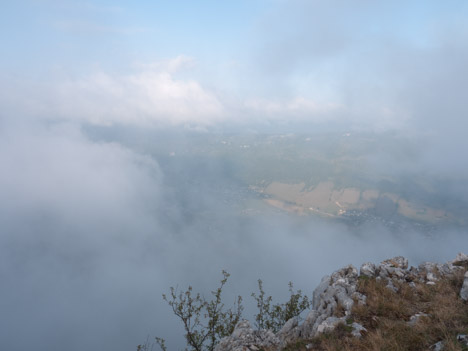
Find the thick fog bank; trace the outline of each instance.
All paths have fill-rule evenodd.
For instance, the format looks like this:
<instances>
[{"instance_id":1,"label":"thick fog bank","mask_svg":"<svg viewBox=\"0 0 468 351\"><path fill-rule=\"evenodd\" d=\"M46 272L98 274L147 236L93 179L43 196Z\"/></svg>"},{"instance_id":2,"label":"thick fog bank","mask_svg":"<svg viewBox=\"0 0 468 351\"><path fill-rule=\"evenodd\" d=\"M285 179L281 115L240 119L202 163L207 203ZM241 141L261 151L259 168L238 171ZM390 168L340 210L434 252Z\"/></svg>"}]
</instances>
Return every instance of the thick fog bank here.
<instances>
[{"instance_id":1,"label":"thick fog bank","mask_svg":"<svg viewBox=\"0 0 468 351\"><path fill-rule=\"evenodd\" d=\"M160 297L172 285L183 289L190 284L206 294L215 287L224 269L232 274L226 289L227 304L238 294L244 295L246 303L245 317L252 318L255 311L249 294L256 290L257 278L264 279L266 291L280 301L287 297L287 283L291 281L309 295L322 276L348 263L376 262L395 255L405 255L414 265L424 260L446 261L468 246L467 232L447 231L431 234L414 232L392 233L384 227L364 226L358 230L350 230L344 225L311 218L303 218L267 211L257 216L242 213L242 185L231 174L231 165L205 160L158 158L153 151L135 147L131 149L116 142L90 139L75 125L25 125L10 124L0 132L0 276L2 287L0 294L0 350L132 350L148 336L166 337L170 349L182 348L184 342L178 320Z\"/></svg>"}]
</instances>

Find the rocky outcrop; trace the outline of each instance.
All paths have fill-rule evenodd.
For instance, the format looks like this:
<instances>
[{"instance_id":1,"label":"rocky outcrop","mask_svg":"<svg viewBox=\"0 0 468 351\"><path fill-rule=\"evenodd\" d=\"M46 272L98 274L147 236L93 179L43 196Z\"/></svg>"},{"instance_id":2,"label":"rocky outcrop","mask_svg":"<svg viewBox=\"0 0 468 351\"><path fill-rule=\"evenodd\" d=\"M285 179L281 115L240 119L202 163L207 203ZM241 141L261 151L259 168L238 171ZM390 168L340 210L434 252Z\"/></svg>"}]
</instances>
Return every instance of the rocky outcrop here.
<instances>
[{"instance_id":1,"label":"rocky outcrop","mask_svg":"<svg viewBox=\"0 0 468 351\"><path fill-rule=\"evenodd\" d=\"M462 266L467 264L468 262L468 255L467 255L463 253L458 253L455 259L451 262L452 264Z\"/></svg>"},{"instance_id":2,"label":"rocky outcrop","mask_svg":"<svg viewBox=\"0 0 468 351\"><path fill-rule=\"evenodd\" d=\"M308 314L303 324L297 327L300 335L304 338L311 338L321 333L333 330L339 323L344 323L348 315L350 315L355 300L365 304L365 297L357 292L357 286L358 272L356 268L350 265L335 272L330 276L325 276L322 280L320 284L315 290L313 294L312 309Z\"/></svg>"},{"instance_id":3,"label":"rocky outcrop","mask_svg":"<svg viewBox=\"0 0 468 351\"><path fill-rule=\"evenodd\" d=\"M465 301L467 301L468 299L468 271L467 271L464 276L464 280L463 285L460 292L460 297Z\"/></svg>"},{"instance_id":4,"label":"rocky outcrop","mask_svg":"<svg viewBox=\"0 0 468 351\"><path fill-rule=\"evenodd\" d=\"M270 330L253 330L248 321L241 321L236 327L232 335L221 340L214 351L280 350L289 344L299 339L311 339L322 333L333 331L341 323L346 323L351 329L351 336L360 337L366 330L363 326L349 319L354 304L366 304L366 297L357 291L358 280L360 276L364 279L372 278L384 282L389 289L398 292L398 288L403 282L415 287L416 283L432 285L441 279L452 275L468 266L468 256L460 253L453 261L442 264L427 262L422 263L417 267L408 267L408 260L401 256L386 260L377 265L370 263L365 263L361 266L359 271L351 264L322 279L319 285L313 292L312 307L301 325L297 317L290 319L276 335ZM468 297L468 271L465 275L463 286L460 292L460 297L466 301ZM417 324L421 318L428 317L423 313L417 313L407 323L412 326ZM440 349L444 345L440 343L433 345L433 349Z\"/></svg>"},{"instance_id":5,"label":"rocky outcrop","mask_svg":"<svg viewBox=\"0 0 468 351\"><path fill-rule=\"evenodd\" d=\"M265 351L268 350L276 350L280 344L280 340L276 337L274 333L269 330L253 330L250 325L249 321L243 320L237 324L231 336L222 339L215 349L215 351L257 351L261 349Z\"/></svg>"}]
</instances>

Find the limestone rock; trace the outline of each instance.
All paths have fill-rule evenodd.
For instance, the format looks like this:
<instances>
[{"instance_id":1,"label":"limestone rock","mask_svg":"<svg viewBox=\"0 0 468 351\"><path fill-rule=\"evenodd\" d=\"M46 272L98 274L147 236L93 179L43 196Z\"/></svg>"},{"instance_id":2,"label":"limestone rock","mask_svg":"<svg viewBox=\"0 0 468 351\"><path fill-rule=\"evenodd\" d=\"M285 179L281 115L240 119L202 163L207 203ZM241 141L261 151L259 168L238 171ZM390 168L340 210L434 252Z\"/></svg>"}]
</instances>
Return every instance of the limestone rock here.
<instances>
[{"instance_id":1,"label":"limestone rock","mask_svg":"<svg viewBox=\"0 0 468 351\"><path fill-rule=\"evenodd\" d=\"M461 343L464 346L468 346L468 335L460 334L458 334L457 337L457 341Z\"/></svg>"},{"instance_id":2,"label":"limestone rock","mask_svg":"<svg viewBox=\"0 0 468 351\"><path fill-rule=\"evenodd\" d=\"M407 269L408 267L408 259L407 259L402 256L398 256L384 261L381 263L381 266L385 266L403 269Z\"/></svg>"},{"instance_id":3,"label":"limestone rock","mask_svg":"<svg viewBox=\"0 0 468 351\"><path fill-rule=\"evenodd\" d=\"M337 313L342 313L346 316L349 315L354 304L353 296L356 292L357 286L358 271L354 266L349 265L328 276L324 277L318 287L314 290L312 302L312 309L307 316L305 321L301 327L301 336L307 338L311 338L322 332L332 330L337 324L338 319L343 319L336 316Z\"/></svg>"},{"instance_id":4,"label":"limestone rock","mask_svg":"<svg viewBox=\"0 0 468 351\"><path fill-rule=\"evenodd\" d=\"M464 276L464 280L460 293L460 297L465 301L467 301L468 299L468 271L466 271Z\"/></svg>"},{"instance_id":5,"label":"limestone rock","mask_svg":"<svg viewBox=\"0 0 468 351\"><path fill-rule=\"evenodd\" d=\"M289 320L276 335L271 330L253 330L247 320L239 322L231 336L222 339L214 351L273 351L280 350L299 339L311 339L321 333L333 331L339 323L345 323L355 303L365 306L367 297L361 293L357 291L358 271L355 267L349 265L323 278L313 293L312 308L301 325L297 316ZM360 275L378 280L385 284L391 290L398 292L398 287L405 283L415 288L418 283L434 285L442 278L453 275L461 270L465 270L468 265L468 256L459 252L455 260L442 264L427 262L422 263L417 267L408 268L408 260L401 256L386 260L377 265L370 263L364 263L360 268ZM463 300L468 301L468 272L466 272L460 294ZM352 336L359 338L366 329L355 321L352 325ZM414 327L422 318L427 317L425 313L420 312L412 316L407 324ZM430 347L431 350L442 351L445 345L442 340ZM468 344L468 336L459 334L458 339L460 343ZM308 350L312 344L305 346Z\"/></svg>"},{"instance_id":6,"label":"limestone rock","mask_svg":"<svg viewBox=\"0 0 468 351\"><path fill-rule=\"evenodd\" d=\"M300 328L298 328L299 321L298 317L294 317L289 320L286 323L282 328L276 335L278 339L279 339L281 344L280 343L281 348L282 348L298 339L300 336Z\"/></svg>"},{"instance_id":7,"label":"limestone rock","mask_svg":"<svg viewBox=\"0 0 468 351\"><path fill-rule=\"evenodd\" d=\"M359 338L362 336L361 332L367 332L367 329L360 324L353 321L352 326L353 329L351 333L354 337Z\"/></svg>"},{"instance_id":8,"label":"limestone rock","mask_svg":"<svg viewBox=\"0 0 468 351\"><path fill-rule=\"evenodd\" d=\"M456 257L451 263L454 265L459 265L468 264L468 255L467 255L463 253L458 253Z\"/></svg>"},{"instance_id":9,"label":"limestone rock","mask_svg":"<svg viewBox=\"0 0 468 351\"><path fill-rule=\"evenodd\" d=\"M429 281L435 282L439 280L435 275L434 273L430 272L429 271L426 275L426 279Z\"/></svg>"},{"instance_id":10,"label":"limestone rock","mask_svg":"<svg viewBox=\"0 0 468 351\"><path fill-rule=\"evenodd\" d=\"M243 320L237 324L231 336L223 338L215 348L215 351L238 351L266 349L277 349L280 344L280 341L271 330L253 330L247 320Z\"/></svg>"},{"instance_id":11,"label":"limestone rock","mask_svg":"<svg viewBox=\"0 0 468 351\"><path fill-rule=\"evenodd\" d=\"M358 292L354 292L351 297L355 300L357 301L358 305L365 305L367 300L367 296L364 295Z\"/></svg>"},{"instance_id":12,"label":"limestone rock","mask_svg":"<svg viewBox=\"0 0 468 351\"><path fill-rule=\"evenodd\" d=\"M376 268L375 264L368 262L363 264L362 264L360 268L360 274L361 276L374 277L376 272Z\"/></svg>"},{"instance_id":13,"label":"limestone rock","mask_svg":"<svg viewBox=\"0 0 468 351\"><path fill-rule=\"evenodd\" d=\"M410 317L410 319L407 323L409 324L407 325L413 326L417 324L420 320L423 317L427 317L428 315L424 313L420 312Z\"/></svg>"},{"instance_id":14,"label":"limestone rock","mask_svg":"<svg viewBox=\"0 0 468 351\"><path fill-rule=\"evenodd\" d=\"M387 283L387 287L396 293L398 290L393 283L396 281L397 282L401 283L415 280L418 274L413 267L408 271L408 260L402 256L398 256L391 259L386 260L380 263L380 265L376 267L376 279L380 281L381 280Z\"/></svg>"},{"instance_id":15,"label":"limestone rock","mask_svg":"<svg viewBox=\"0 0 468 351\"><path fill-rule=\"evenodd\" d=\"M386 287L387 288L392 291L396 293L397 291L398 293L398 290L394 285L391 279L389 279L387 284Z\"/></svg>"},{"instance_id":16,"label":"limestone rock","mask_svg":"<svg viewBox=\"0 0 468 351\"><path fill-rule=\"evenodd\" d=\"M445 343L442 341L440 341L436 343L430 347L430 350L435 351L442 351L444 349Z\"/></svg>"},{"instance_id":17,"label":"limestone rock","mask_svg":"<svg viewBox=\"0 0 468 351\"><path fill-rule=\"evenodd\" d=\"M445 277L450 276L459 271L464 269L463 267L456 265L464 262L464 258L466 255L459 253L456 259L450 262L443 264L429 262L425 262L421 263L418 267L418 272L422 279L422 282L436 282L441 277ZM468 264L468 261L465 262Z\"/></svg>"},{"instance_id":18,"label":"limestone rock","mask_svg":"<svg viewBox=\"0 0 468 351\"><path fill-rule=\"evenodd\" d=\"M284 335L288 333L295 328L298 324L298 318L296 317L292 317L294 318L289 319L286 323L278 333L277 335Z\"/></svg>"},{"instance_id":19,"label":"limestone rock","mask_svg":"<svg viewBox=\"0 0 468 351\"><path fill-rule=\"evenodd\" d=\"M334 330L338 324L343 323L345 323L345 318L343 317L340 318L333 316L327 318L317 326L317 334L323 333L326 332L330 332Z\"/></svg>"},{"instance_id":20,"label":"limestone rock","mask_svg":"<svg viewBox=\"0 0 468 351\"><path fill-rule=\"evenodd\" d=\"M442 276L450 276L457 272L458 271L465 269L461 266L456 265L450 262L440 265L438 265L439 274Z\"/></svg>"}]
</instances>

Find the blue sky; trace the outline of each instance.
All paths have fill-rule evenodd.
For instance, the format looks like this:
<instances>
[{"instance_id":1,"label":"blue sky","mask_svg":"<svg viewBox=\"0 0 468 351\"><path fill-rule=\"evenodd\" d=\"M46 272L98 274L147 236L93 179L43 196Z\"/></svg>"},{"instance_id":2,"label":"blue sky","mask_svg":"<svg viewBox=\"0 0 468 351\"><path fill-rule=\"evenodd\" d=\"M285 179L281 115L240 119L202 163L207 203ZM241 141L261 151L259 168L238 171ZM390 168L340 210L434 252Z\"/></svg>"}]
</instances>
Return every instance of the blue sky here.
<instances>
[{"instance_id":1,"label":"blue sky","mask_svg":"<svg viewBox=\"0 0 468 351\"><path fill-rule=\"evenodd\" d=\"M83 67L91 65L124 66L134 61L150 61L173 57L183 54L213 61L229 60L236 56L262 12L267 10L267 1L248 1L225 2L215 1L139 1L135 2L129 1L21 1L8 3L2 12L2 24L7 56L3 56L3 62L11 67L20 68L21 63L36 63L46 68L56 65L63 65L71 69L74 64Z\"/></svg>"},{"instance_id":2,"label":"blue sky","mask_svg":"<svg viewBox=\"0 0 468 351\"><path fill-rule=\"evenodd\" d=\"M438 80L454 81L452 90L460 92L460 77L467 48L468 4L463 1L404 1L378 2L365 0L353 1L258 0L240 1L26 1L7 2L1 14L2 50L0 70L7 96L1 101L5 111L42 118L76 119L71 110L92 123L169 124L212 125L221 122L304 121L312 123L339 123L356 128L382 130L408 127L413 122L419 124L418 116L425 106L408 106L407 95L446 95L446 87L439 92ZM27 92L32 107L28 110L14 108L22 98L20 92ZM87 109L72 105L75 98L86 102ZM184 105L180 110L170 112L169 105ZM100 101L108 101L108 108L100 106ZM140 96L127 97L139 90ZM191 110L198 111L191 116L186 115Z\"/></svg>"}]
</instances>

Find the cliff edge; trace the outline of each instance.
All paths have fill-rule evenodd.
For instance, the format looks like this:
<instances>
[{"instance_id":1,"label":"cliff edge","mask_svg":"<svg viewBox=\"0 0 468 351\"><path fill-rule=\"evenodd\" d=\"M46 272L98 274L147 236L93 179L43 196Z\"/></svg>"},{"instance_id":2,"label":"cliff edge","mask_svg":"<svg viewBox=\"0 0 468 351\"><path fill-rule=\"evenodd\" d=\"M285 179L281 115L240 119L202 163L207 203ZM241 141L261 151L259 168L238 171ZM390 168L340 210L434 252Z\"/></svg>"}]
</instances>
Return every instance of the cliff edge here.
<instances>
[{"instance_id":1,"label":"cliff edge","mask_svg":"<svg viewBox=\"0 0 468 351\"><path fill-rule=\"evenodd\" d=\"M321 350L468 350L468 256L460 252L455 259L444 264L428 262L421 263L418 267L408 267L408 260L401 256L386 260L377 265L369 262L362 264L359 270L350 264L323 278L313 293L312 308L302 322L296 317L288 321L276 335L271 330L253 330L248 321L244 320L238 323L232 335L222 339L216 347L214 351L232 351Z\"/></svg>"}]
</instances>

